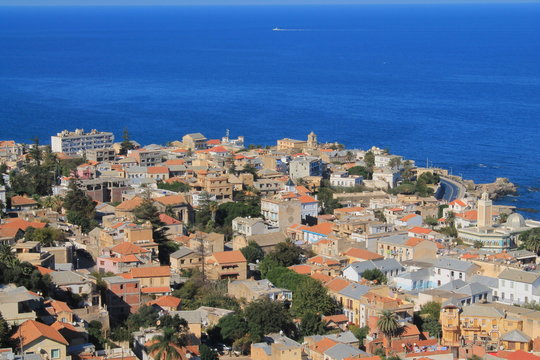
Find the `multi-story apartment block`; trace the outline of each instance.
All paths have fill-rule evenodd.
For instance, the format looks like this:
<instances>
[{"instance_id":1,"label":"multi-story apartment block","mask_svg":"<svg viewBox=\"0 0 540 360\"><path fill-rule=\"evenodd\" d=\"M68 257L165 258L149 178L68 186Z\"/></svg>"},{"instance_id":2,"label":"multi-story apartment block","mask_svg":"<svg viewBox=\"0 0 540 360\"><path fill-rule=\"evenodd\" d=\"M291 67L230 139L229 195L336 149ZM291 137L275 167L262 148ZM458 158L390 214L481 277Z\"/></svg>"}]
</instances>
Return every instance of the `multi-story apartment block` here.
<instances>
[{"instance_id":1,"label":"multi-story apartment block","mask_svg":"<svg viewBox=\"0 0 540 360\"><path fill-rule=\"evenodd\" d=\"M512 304L522 304L540 301L540 298L537 291L540 290L540 273L536 272L529 272L519 269L506 268L498 276L498 301L500 302Z\"/></svg>"},{"instance_id":2,"label":"multi-story apartment block","mask_svg":"<svg viewBox=\"0 0 540 360\"><path fill-rule=\"evenodd\" d=\"M440 320L442 327L442 333L441 344L444 346L462 346L468 343L481 342L486 345L491 345L495 348L504 344L506 348L529 351L531 346L531 339L522 332L523 322L520 318L510 315L496 307L473 304L473 305L463 307L462 309L453 305L445 305L441 311ZM526 339L523 343L518 337ZM512 337L506 336L510 334L513 335ZM511 341L513 337L516 341Z\"/></svg>"},{"instance_id":3,"label":"multi-story apartment block","mask_svg":"<svg viewBox=\"0 0 540 360\"><path fill-rule=\"evenodd\" d=\"M97 149L106 149L112 147L114 140L114 135L110 132L100 132L94 129L87 133L85 133L83 129L77 129L72 132L65 130L52 137L51 138L52 151L57 153L72 154L84 153L88 150Z\"/></svg>"},{"instance_id":4,"label":"multi-story apartment block","mask_svg":"<svg viewBox=\"0 0 540 360\"><path fill-rule=\"evenodd\" d=\"M107 291L104 299L109 315L113 319L121 319L126 318L129 314L137 311L141 304L141 290L140 281L137 279L130 279L119 276L114 276L110 277L106 277L103 279L107 285Z\"/></svg>"},{"instance_id":5,"label":"multi-story apartment block","mask_svg":"<svg viewBox=\"0 0 540 360\"><path fill-rule=\"evenodd\" d=\"M289 173L290 177L294 180L312 176L322 176L324 172L324 164L322 160L317 158L305 157L301 157L292 160L289 164Z\"/></svg>"},{"instance_id":6,"label":"multi-story apartment block","mask_svg":"<svg viewBox=\"0 0 540 360\"><path fill-rule=\"evenodd\" d=\"M301 207L301 202L295 198L289 199L261 199L261 213L269 225L284 230L294 224L299 224L301 221L302 208Z\"/></svg>"},{"instance_id":7,"label":"multi-story apartment block","mask_svg":"<svg viewBox=\"0 0 540 360\"><path fill-rule=\"evenodd\" d=\"M193 150L201 150L207 148L207 139L203 134L199 133L194 133L190 134L187 134L183 136L182 140L183 146L187 148Z\"/></svg>"},{"instance_id":8,"label":"multi-story apartment block","mask_svg":"<svg viewBox=\"0 0 540 360\"><path fill-rule=\"evenodd\" d=\"M104 149L101 148L97 149L90 149L86 151L86 156L87 160L97 162L107 162L115 160L115 150L112 148L108 148Z\"/></svg>"}]
</instances>

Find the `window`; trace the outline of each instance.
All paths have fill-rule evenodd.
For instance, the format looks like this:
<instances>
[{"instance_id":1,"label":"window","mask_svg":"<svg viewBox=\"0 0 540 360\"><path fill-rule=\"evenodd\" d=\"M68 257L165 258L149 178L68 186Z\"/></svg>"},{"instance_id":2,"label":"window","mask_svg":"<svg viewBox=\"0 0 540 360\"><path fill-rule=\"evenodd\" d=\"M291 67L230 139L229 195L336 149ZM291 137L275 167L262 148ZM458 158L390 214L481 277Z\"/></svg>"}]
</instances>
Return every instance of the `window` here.
<instances>
[{"instance_id":1,"label":"window","mask_svg":"<svg viewBox=\"0 0 540 360\"><path fill-rule=\"evenodd\" d=\"M52 349L51 352L51 357L54 359L59 359L60 357L60 349Z\"/></svg>"}]
</instances>

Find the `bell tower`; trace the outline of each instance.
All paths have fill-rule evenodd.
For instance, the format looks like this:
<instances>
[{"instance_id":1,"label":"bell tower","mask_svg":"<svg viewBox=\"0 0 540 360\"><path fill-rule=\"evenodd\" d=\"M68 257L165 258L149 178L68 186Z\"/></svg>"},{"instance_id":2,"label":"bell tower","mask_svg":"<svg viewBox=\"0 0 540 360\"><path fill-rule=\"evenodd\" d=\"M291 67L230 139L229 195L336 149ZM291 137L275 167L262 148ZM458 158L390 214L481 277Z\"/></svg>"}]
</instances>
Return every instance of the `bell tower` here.
<instances>
[{"instance_id":1,"label":"bell tower","mask_svg":"<svg viewBox=\"0 0 540 360\"><path fill-rule=\"evenodd\" d=\"M307 143L307 147L311 149L315 149L316 148L318 144L317 139L317 135L312 131L308 136Z\"/></svg>"}]
</instances>

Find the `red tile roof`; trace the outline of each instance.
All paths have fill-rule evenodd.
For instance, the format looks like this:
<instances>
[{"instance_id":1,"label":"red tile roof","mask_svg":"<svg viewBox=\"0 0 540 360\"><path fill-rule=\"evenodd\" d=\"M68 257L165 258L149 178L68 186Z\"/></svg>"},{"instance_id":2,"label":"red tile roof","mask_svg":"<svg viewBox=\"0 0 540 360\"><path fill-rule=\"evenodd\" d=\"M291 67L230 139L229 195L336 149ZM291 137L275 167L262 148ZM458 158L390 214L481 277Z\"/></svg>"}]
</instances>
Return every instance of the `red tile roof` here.
<instances>
[{"instance_id":1,"label":"red tile roof","mask_svg":"<svg viewBox=\"0 0 540 360\"><path fill-rule=\"evenodd\" d=\"M33 205L37 205L38 203L34 200L30 198L22 196L16 195L11 198L11 202L12 206L16 206Z\"/></svg>"},{"instance_id":2,"label":"red tile roof","mask_svg":"<svg viewBox=\"0 0 540 360\"><path fill-rule=\"evenodd\" d=\"M112 248L111 247L111 252L117 253L121 255L126 255L139 254L151 252L149 250L145 249L134 244L126 241L117 245Z\"/></svg>"},{"instance_id":3,"label":"red tile roof","mask_svg":"<svg viewBox=\"0 0 540 360\"><path fill-rule=\"evenodd\" d=\"M416 217L417 216L419 215L415 214L410 214L408 215L407 215L400 219L401 221L405 221L405 222L411 219Z\"/></svg>"},{"instance_id":4,"label":"red tile roof","mask_svg":"<svg viewBox=\"0 0 540 360\"><path fill-rule=\"evenodd\" d=\"M220 264L234 263L238 263L247 262L246 258L244 256L240 250L236 250L234 251L230 251L216 252L212 254L212 255L216 261Z\"/></svg>"},{"instance_id":5,"label":"red tile roof","mask_svg":"<svg viewBox=\"0 0 540 360\"><path fill-rule=\"evenodd\" d=\"M432 232L432 230L427 228L419 227L414 227L408 230L408 231L413 233L424 234L428 234Z\"/></svg>"},{"instance_id":6,"label":"red tile roof","mask_svg":"<svg viewBox=\"0 0 540 360\"><path fill-rule=\"evenodd\" d=\"M131 211L138 207L142 204L143 200L143 199L137 196L129 200L127 200L123 202L116 207L117 210L130 211Z\"/></svg>"},{"instance_id":7,"label":"red tile roof","mask_svg":"<svg viewBox=\"0 0 540 360\"><path fill-rule=\"evenodd\" d=\"M385 257L383 256L378 254L364 249L354 248L349 248L344 254L344 255L352 257L358 259L369 260L382 259Z\"/></svg>"},{"instance_id":8,"label":"red tile roof","mask_svg":"<svg viewBox=\"0 0 540 360\"><path fill-rule=\"evenodd\" d=\"M44 324L33 320L28 320L21 324L18 330L12 335L12 339L19 339L24 347L25 346L43 337L68 346L68 341L55 329L50 326Z\"/></svg>"},{"instance_id":9,"label":"red tile roof","mask_svg":"<svg viewBox=\"0 0 540 360\"><path fill-rule=\"evenodd\" d=\"M28 227L37 228L44 228L48 225L46 223L38 222L30 222L20 218L14 218L10 219L5 219L3 224L0 225L0 229L3 228L13 228L20 229L24 231L26 231Z\"/></svg>"},{"instance_id":10,"label":"red tile roof","mask_svg":"<svg viewBox=\"0 0 540 360\"><path fill-rule=\"evenodd\" d=\"M187 204L187 202L184 196L179 194L180 195L173 195L160 197L155 199L155 201L160 203L164 205L176 205Z\"/></svg>"},{"instance_id":11,"label":"red tile roof","mask_svg":"<svg viewBox=\"0 0 540 360\"><path fill-rule=\"evenodd\" d=\"M159 217L160 221L166 225L174 225L181 224L182 222L172 217L165 214L160 214Z\"/></svg>"},{"instance_id":12,"label":"red tile roof","mask_svg":"<svg viewBox=\"0 0 540 360\"><path fill-rule=\"evenodd\" d=\"M147 294L152 294L169 293L171 292L171 288L167 286L163 286L165 287L147 287L141 288L141 292Z\"/></svg>"},{"instance_id":13,"label":"red tile roof","mask_svg":"<svg viewBox=\"0 0 540 360\"><path fill-rule=\"evenodd\" d=\"M147 173L150 174L167 174L169 173L169 169L165 166L152 166L147 168Z\"/></svg>"},{"instance_id":14,"label":"red tile roof","mask_svg":"<svg viewBox=\"0 0 540 360\"><path fill-rule=\"evenodd\" d=\"M324 222L326 223L321 223L317 225L306 227L308 228L306 228L302 230L307 231L323 235L329 235L332 233L332 229L334 225L334 223L330 222Z\"/></svg>"},{"instance_id":15,"label":"red tile roof","mask_svg":"<svg viewBox=\"0 0 540 360\"><path fill-rule=\"evenodd\" d=\"M148 267L132 268L130 272L131 276L134 278L158 277L166 277L170 276L170 267L168 266L158 266L156 267Z\"/></svg>"},{"instance_id":16,"label":"red tile roof","mask_svg":"<svg viewBox=\"0 0 540 360\"><path fill-rule=\"evenodd\" d=\"M182 300L179 298L172 296L168 295L164 295L154 300L152 300L146 303L148 305L156 305L161 307L165 307L178 309L180 305Z\"/></svg>"},{"instance_id":17,"label":"red tile roof","mask_svg":"<svg viewBox=\"0 0 540 360\"><path fill-rule=\"evenodd\" d=\"M299 265L294 265L287 267L290 269L294 271L299 274L307 275L311 274L312 269L310 265L301 264Z\"/></svg>"}]
</instances>

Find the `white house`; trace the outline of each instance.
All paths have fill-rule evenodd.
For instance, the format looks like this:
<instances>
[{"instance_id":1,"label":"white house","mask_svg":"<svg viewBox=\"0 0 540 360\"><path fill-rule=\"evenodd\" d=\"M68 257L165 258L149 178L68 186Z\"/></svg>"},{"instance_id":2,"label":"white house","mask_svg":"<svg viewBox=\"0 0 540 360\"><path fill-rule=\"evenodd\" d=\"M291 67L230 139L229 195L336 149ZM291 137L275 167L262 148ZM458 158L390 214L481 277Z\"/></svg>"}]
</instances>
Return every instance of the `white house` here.
<instances>
[{"instance_id":1,"label":"white house","mask_svg":"<svg viewBox=\"0 0 540 360\"><path fill-rule=\"evenodd\" d=\"M363 177L358 175L350 175L346 172L342 172L338 173L334 173L330 175L330 185L334 187L354 187L362 184Z\"/></svg>"},{"instance_id":2,"label":"white house","mask_svg":"<svg viewBox=\"0 0 540 360\"><path fill-rule=\"evenodd\" d=\"M464 261L446 257L440 257L434 265L431 279L430 280L434 285L438 287L446 284L454 280L459 279L465 281L469 281L471 277L477 273L480 267L472 262Z\"/></svg>"},{"instance_id":3,"label":"white house","mask_svg":"<svg viewBox=\"0 0 540 360\"><path fill-rule=\"evenodd\" d=\"M540 301L540 273L536 272L528 272L518 269L507 268L499 274L498 301L500 302L512 304L521 304Z\"/></svg>"}]
</instances>

